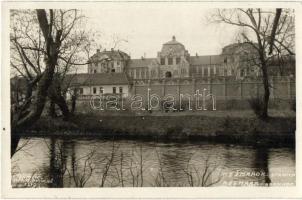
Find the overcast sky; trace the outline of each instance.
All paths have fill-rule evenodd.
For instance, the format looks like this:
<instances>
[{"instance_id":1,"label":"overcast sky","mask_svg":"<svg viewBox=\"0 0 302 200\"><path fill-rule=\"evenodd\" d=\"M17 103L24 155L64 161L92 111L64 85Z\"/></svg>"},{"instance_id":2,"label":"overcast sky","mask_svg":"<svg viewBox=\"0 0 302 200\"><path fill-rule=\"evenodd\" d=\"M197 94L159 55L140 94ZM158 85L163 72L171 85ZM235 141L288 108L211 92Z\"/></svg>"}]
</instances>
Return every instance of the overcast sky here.
<instances>
[{"instance_id":1,"label":"overcast sky","mask_svg":"<svg viewBox=\"0 0 302 200\"><path fill-rule=\"evenodd\" d=\"M197 4L186 5L173 3L167 3L163 4L159 3L155 4L148 3L142 4L121 4L104 4L96 9L90 10L84 10L84 14L88 19L88 26L102 35L96 38L102 47L110 49L113 43L113 38L127 39L127 42L120 42L118 48L130 54L132 58L139 58L145 54L148 58L157 57L157 52L161 50L162 44L171 40L172 36L176 35L176 40L184 44L191 55L207 55L220 54L222 47L235 41L236 28L232 27L209 24L205 18L215 10L205 8Z\"/></svg>"}]
</instances>

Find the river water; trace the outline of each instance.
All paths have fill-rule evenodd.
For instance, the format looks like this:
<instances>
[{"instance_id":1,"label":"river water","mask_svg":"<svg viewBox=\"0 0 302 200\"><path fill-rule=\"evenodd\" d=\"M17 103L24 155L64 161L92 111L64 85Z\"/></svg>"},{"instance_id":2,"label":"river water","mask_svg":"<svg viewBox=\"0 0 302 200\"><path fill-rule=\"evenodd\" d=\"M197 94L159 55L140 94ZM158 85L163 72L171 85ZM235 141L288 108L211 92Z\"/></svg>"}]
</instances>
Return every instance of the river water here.
<instances>
[{"instance_id":1,"label":"river water","mask_svg":"<svg viewBox=\"0 0 302 200\"><path fill-rule=\"evenodd\" d=\"M143 187L204 187L227 186L295 186L295 153L293 148L279 148L257 147L204 142L186 143L169 143L122 140L115 141L98 139L80 138L69 139L31 137L20 141L19 147L23 147L12 157L12 187Z\"/></svg>"}]
</instances>

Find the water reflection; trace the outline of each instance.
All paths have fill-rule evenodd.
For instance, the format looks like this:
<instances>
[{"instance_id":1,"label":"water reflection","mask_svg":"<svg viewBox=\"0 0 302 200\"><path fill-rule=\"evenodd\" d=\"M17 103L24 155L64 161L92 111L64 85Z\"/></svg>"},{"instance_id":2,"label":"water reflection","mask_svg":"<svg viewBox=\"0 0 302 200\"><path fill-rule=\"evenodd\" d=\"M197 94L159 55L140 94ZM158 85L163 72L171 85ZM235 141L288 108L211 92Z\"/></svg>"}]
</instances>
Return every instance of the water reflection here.
<instances>
[{"instance_id":1,"label":"water reflection","mask_svg":"<svg viewBox=\"0 0 302 200\"><path fill-rule=\"evenodd\" d=\"M295 158L293 150L285 148L255 148L244 146L235 146L220 144L185 144L124 141L108 141L92 139L86 139L30 138L32 146L25 151L18 151L12 159L12 187L137 187L147 186L158 187L174 187L191 186L195 187L224 186L268 186L278 183L286 183L295 184ZM289 173L286 176L277 176L280 171ZM20 145L28 140L22 139Z\"/></svg>"}]
</instances>

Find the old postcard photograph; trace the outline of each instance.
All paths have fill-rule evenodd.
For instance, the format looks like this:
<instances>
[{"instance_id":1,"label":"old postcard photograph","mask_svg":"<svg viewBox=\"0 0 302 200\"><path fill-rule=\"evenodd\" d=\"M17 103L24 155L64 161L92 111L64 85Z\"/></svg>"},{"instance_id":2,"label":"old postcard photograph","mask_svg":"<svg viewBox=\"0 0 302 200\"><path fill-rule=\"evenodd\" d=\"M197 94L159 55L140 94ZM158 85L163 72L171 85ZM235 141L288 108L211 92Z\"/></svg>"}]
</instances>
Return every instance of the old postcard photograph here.
<instances>
[{"instance_id":1,"label":"old postcard photograph","mask_svg":"<svg viewBox=\"0 0 302 200\"><path fill-rule=\"evenodd\" d=\"M1 156L2 197L7 198L97 198L223 198L297 198L302 196L299 190L301 174L297 171L301 165L299 122L299 80L299 67L301 55L301 3L251 3L230 2L225 4L196 2L2 2L1 61L1 112L2 120Z\"/></svg>"}]
</instances>

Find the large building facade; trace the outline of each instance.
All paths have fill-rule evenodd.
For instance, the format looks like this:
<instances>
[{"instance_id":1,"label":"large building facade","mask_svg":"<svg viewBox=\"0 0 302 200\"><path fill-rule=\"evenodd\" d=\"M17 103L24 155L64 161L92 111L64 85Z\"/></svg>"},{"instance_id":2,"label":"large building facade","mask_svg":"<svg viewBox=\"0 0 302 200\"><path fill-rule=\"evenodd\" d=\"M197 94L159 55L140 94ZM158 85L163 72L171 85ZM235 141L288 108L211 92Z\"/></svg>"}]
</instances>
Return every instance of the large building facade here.
<instances>
[{"instance_id":1,"label":"large building facade","mask_svg":"<svg viewBox=\"0 0 302 200\"><path fill-rule=\"evenodd\" d=\"M145 96L149 90L161 96L172 93L175 97L181 94L194 94L196 90L202 91L205 90L214 95L219 99L236 99L249 98L256 95L261 95L262 88L261 71L257 64L257 53L251 44L247 43L236 43L225 46L219 55L200 56L199 54L191 55L182 43L178 42L174 36L171 41L165 42L155 58L146 58L132 59L129 55L122 51L112 49L108 51L102 51L98 50L89 60L88 69L87 73L70 76L70 88L76 88L80 95L88 100L90 95L98 95L115 94L123 97L127 97L139 94ZM278 98L291 98L295 95L294 88L294 84L295 62L287 62L286 74L272 74L272 79L271 84L279 87L272 87L272 96ZM273 69L272 72L277 72L278 67L273 64L268 69Z\"/></svg>"},{"instance_id":2,"label":"large building facade","mask_svg":"<svg viewBox=\"0 0 302 200\"><path fill-rule=\"evenodd\" d=\"M119 50L103 51L101 52L97 50L96 54L91 57L88 68L88 73L126 73L130 79L152 79L175 78L202 77L225 76L233 76L237 77L252 76L257 76L260 72L256 66L252 66L252 62L247 62L247 56L250 56L255 53L248 43L244 43L234 44L224 47L220 55L202 56L197 55L191 56L190 54L183 44L176 40L175 36L173 36L172 40L163 44L161 50L157 53L157 57L153 58L147 58L143 57L139 59L132 59L125 53Z\"/></svg>"}]
</instances>

